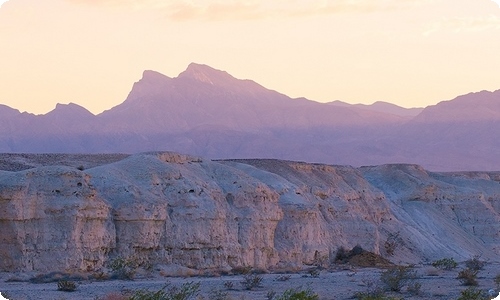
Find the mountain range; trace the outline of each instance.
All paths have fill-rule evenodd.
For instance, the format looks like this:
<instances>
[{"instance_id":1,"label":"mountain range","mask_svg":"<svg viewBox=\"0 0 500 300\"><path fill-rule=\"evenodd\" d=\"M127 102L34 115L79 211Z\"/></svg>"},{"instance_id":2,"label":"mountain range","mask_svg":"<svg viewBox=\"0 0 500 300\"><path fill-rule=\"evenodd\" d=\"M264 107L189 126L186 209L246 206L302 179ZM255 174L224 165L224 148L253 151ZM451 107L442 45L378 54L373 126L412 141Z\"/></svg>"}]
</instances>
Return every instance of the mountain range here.
<instances>
[{"instance_id":1,"label":"mountain range","mask_svg":"<svg viewBox=\"0 0 500 300\"><path fill-rule=\"evenodd\" d=\"M500 170L500 94L500 90L471 93L424 108L408 109L384 102L376 102L371 105L353 105L338 101L320 103L304 98L293 99L283 94L266 88L253 81L237 79L227 73L204 65L192 63L177 77L171 78L154 71L145 71L141 79L133 85L131 92L123 103L97 115L76 104L58 104L55 109L44 115L34 115L0 104L0 152L17 153L131 153L166 150L192 154L213 159L240 158L271 158L356 166L392 163L406 163L419 164L427 169L437 171L482 170Z\"/></svg>"}]
</instances>

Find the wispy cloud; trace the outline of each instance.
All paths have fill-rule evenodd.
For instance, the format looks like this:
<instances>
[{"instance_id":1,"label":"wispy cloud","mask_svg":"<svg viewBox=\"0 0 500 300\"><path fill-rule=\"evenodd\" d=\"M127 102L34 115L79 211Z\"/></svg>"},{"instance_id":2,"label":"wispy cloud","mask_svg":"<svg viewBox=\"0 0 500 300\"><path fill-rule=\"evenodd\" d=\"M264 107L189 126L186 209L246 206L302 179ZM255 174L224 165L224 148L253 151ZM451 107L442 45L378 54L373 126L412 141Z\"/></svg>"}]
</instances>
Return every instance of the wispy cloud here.
<instances>
[{"instance_id":1,"label":"wispy cloud","mask_svg":"<svg viewBox=\"0 0 500 300\"><path fill-rule=\"evenodd\" d=\"M157 9L161 8L171 19L179 21L194 20L207 20L211 21L220 20L237 20L272 18L281 17L296 17L327 14L348 13L358 12L365 13L380 11L408 8L432 2L436 0L267 0L249 0L245 1L231 0L166 0L162 1L158 0L65 0L75 3L95 5L104 5L113 6L117 5L148 9Z\"/></svg>"},{"instance_id":2,"label":"wispy cloud","mask_svg":"<svg viewBox=\"0 0 500 300\"><path fill-rule=\"evenodd\" d=\"M500 17L495 15L490 15L483 17L464 17L446 18L439 21L431 24L424 33L424 35L429 35L441 31L452 31L456 33L467 32L475 32L489 30L500 30Z\"/></svg>"}]
</instances>

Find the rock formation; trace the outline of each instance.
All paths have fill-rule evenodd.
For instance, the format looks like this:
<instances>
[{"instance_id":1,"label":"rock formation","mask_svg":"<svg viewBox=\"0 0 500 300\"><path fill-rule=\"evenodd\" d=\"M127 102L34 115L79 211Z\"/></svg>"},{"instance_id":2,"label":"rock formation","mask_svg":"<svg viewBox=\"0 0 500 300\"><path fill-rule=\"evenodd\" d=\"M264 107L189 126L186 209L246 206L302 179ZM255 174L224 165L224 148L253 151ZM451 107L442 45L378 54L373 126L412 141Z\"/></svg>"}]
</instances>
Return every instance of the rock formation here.
<instances>
[{"instance_id":1,"label":"rock formation","mask_svg":"<svg viewBox=\"0 0 500 300\"><path fill-rule=\"evenodd\" d=\"M351 248L358 244L395 262L418 263L449 257L462 261L478 254L484 259L497 260L500 253L500 173L431 173L415 165L387 165L357 168L274 160L246 160L214 161L168 152L157 152L125 156L74 156L75 164L61 162L72 158L53 155L45 164L39 155L1 155L0 189L0 271L44 272L55 271L98 271L116 257L130 257L156 265L179 266L202 271L224 271L246 266L267 270L294 269L334 258L338 247ZM388 243L395 245L393 253L387 247ZM18 162L7 165L6 160Z\"/></svg>"}]
</instances>

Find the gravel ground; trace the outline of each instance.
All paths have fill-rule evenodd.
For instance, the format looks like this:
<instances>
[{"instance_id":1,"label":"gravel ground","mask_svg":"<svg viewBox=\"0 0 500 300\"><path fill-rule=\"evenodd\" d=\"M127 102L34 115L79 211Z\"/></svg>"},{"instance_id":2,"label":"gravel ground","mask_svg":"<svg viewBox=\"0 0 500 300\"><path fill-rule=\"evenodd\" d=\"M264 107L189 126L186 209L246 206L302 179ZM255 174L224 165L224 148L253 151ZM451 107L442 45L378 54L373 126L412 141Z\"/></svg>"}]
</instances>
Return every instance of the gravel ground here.
<instances>
[{"instance_id":1,"label":"gravel ground","mask_svg":"<svg viewBox=\"0 0 500 300\"><path fill-rule=\"evenodd\" d=\"M249 291L244 289L240 283L243 279L242 275L213 277L169 278L162 277L157 274L147 278L138 279L131 281L116 280L108 281L79 281L77 290L73 292L58 292L56 283L35 284L26 282L6 282L14 274L4 273L0 274L0 291L10 300L52 299L56 300L71 299L86 299L90 300L101 299L106 295L140 289L159 290L168 283L172 286L177 286L189 282L200 283L200 299L221 299L214 296L213 291L227 292L229 297L225 299L267 300L269 292L273 291L279 294L290 288L310 288L319 295L321 300L340 299L354 299L355 292L365 292L380 284L379 280L382 269L369 268L345 270L321 271L317 278L311 277L308 273L290 274L288 280L279 280L280 274L265 274L261 275L263 279L261 286ZM404 287L402 292L389 294L400 299L457 299L460 295L460 291L466 289L456 278L459 271L464 267L462 266L450 271L437 270L429 266L420 266L415 268L418 275L416 280L421 286L419 295L411 295ZM487 265L484 270L479 271L478 278L479 284L477 288L485 292L495 287L494 279L496 275L500 273L500 264ZM232 282L233 288L228 290L226 282Z\"/></svg>"}]
</instances>

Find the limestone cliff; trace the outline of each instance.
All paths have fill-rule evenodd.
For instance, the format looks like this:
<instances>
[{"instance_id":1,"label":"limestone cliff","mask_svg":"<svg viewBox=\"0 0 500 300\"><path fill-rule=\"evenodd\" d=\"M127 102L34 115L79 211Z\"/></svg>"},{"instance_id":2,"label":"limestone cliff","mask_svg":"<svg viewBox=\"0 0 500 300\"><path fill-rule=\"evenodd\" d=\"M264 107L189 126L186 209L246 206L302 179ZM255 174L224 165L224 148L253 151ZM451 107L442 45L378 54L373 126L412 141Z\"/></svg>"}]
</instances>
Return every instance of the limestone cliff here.
<instances>
[{"instance_id":1,"label":"limestone cliff","mask_svg":"<svg viewBox=\"0 0 500 300\"><path fill-rule=\"evenodd\" d=\"M79 157L78 164L87 165L88 169L78 168L67 162L65 166L42 163L39 156L36 164L31 164L25 154L23 161L28 167L4 168L0 176L0 271L97 271L115 257L131 257L159 265L178 265L197 270L225 270L245 266L263 269L298 268L333 258L339 246L349 248L358 244L395 262L424 262L450 256L462 261L478 254L484 259L497 260L500 253L500 186L498 173L432 173L414 165L388 165L358 168L273 160L212 161L169 152L163 153L147 153L99 160L99 155ZM386 248L388 240L396 245L393 253Z\"/></svg>"}]
</instances>

